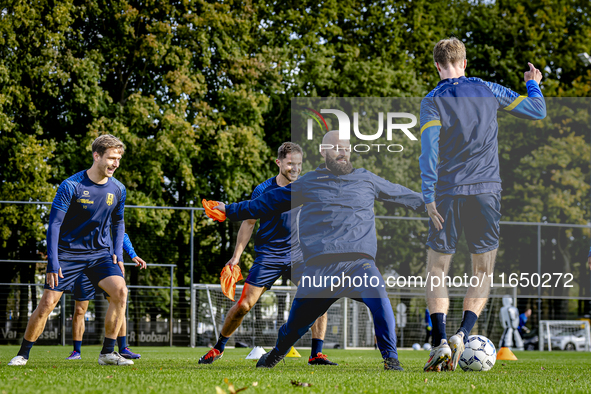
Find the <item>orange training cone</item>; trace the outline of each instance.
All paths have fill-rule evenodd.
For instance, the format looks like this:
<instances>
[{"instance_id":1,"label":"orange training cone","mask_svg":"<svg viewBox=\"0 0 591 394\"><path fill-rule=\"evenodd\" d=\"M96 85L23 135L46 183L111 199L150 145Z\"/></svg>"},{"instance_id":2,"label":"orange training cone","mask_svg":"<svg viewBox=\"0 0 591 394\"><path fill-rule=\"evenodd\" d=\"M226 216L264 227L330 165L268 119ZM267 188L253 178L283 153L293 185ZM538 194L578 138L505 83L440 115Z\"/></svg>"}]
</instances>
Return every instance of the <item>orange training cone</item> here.
<instances>
[{"instance_id":1,"label":"orange training cone","mask_svg":"<svg viewBox=\"0 0 591 394\"><path fill-rule=\"evenodd\" d=\"M516 356L514 354L508 347L503 347L498 351L496 360L518 360Z\"/></svg>"}]
</instances>

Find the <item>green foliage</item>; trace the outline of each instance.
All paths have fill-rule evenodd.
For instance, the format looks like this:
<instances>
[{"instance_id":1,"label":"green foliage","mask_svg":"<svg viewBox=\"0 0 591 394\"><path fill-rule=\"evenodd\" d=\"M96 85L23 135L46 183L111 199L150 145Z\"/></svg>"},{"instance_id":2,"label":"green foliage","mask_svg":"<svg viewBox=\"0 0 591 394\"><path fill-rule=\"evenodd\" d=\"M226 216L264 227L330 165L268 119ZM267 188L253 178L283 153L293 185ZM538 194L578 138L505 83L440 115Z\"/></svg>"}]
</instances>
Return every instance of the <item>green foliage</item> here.
<instances>
[{"instance_id":1,"label":"green foliage","mask_svg":"<svg viewBox=\"0 0 591 394\"><path fill-rule=\"evenodd\" d=\"M432 48L439 39L454 35L466 42L469 75L503 84L523 94L523 74L529 60L544 72L543 90L547 97L588 97L591 93L591 70L577 60L576 53L591 51L591 6L583 0L492 1L386 1L211 2L202 0L160 1L95 1L75 0L30 2L11 0L0 7L0 194L3 200L51 201L57 185L67 177L91 165L90 142L101 133L114 133L128 145L116 177L128 187L128 205L199 206L202 198L232 201L246 199L257 184L276 173L273 154L280 143L290 139L291 99L298 97L423 97L440 80L432 63ZM502 117L499 138L505 219L556 222L587 223L589 216L589 181L588 106L579 102L549 109L549 118L536 123ZM190 214L186 211L127 209L127 227L138 253L149 262L176 263L175 285L188 285L190 245ZM380 248L378 262L409 274L423 271L426 222L381 221L377 223ZM0 205L0 239L3 257L31 255L42 249L46 209L35 206L18 206ZM195 213L195 281L214 281L233 251L238 225L230 223L216 224ZM370 158L357 154L353 162L393 182L420 190L418 159L420 143L406 143L404 153ZM503 238L508 251L500 256L501 267L516 258L527 260L526 248L510 230ZM153 268L150 274L132 274L132 284L166 284L168 271ZM570 245L572 257L581 255L588 244L588 232L582 232ZM410 213L377 204L376 214L405 215ZM304 158L306 170L314 169L321 158L310 155ZM545 246L567 235L544 235ZM251 243L244 261L253 261ZM530 130L523 134L524 123Z\"/></svg>"}]
</instances>

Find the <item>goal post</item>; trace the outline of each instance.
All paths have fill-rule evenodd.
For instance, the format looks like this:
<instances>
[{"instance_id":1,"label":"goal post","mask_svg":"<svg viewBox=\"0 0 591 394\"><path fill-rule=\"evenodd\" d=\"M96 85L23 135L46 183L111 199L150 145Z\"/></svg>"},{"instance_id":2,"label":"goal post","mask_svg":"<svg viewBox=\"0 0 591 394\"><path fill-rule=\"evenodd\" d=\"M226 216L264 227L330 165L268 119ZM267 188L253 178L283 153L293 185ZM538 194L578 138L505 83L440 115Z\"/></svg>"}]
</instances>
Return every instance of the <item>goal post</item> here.
<instances>
[{"instance_id":1,"label":"goal post","mask_svg":"<svg viewBox=\"0 0 591 394\"><path fill-rule=\"evenodd\" d=\"M541 320L539 326L539 350L543 352L547 346L548 351L557 350L568 350L591 351L591 340L590 325L587 320Z\"/></svg>"}]
</instances>

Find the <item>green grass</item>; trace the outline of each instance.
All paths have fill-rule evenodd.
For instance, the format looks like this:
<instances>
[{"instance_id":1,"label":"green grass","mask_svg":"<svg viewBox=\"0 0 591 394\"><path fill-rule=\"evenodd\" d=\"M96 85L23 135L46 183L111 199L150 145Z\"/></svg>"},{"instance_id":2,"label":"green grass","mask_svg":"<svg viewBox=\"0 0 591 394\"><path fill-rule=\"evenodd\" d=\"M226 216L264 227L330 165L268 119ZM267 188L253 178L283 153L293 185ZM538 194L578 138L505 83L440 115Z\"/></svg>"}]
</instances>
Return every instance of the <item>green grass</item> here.
<instances>
[{"instance_id":1,"label":"green grass","mask_svg":"<svg viewBox=\"0 0 591 394\"><path fill-rule=\"evenodd\" d=\"M498 361L490 372L471 372L423 373L422 368L428 355L427 351L400 351L400 358L405 368L404 372L384 372L378 351L360 350L325 350L332 360L340 364L336 367L309 367L306 362L309 350L301 349L302 358L290 359L271 370L256 370L254 361L244 359L250 349L228 349L221 360L207 366L198 365L197 361L208 349L134 347L133 350L142 354L142 359L129 367L99 366L97 362L99 346L83 346L83 360L65 361L71 348L40 346L33 348L28 365L21 367L10 367L5 364L19 351L17 346L0 346L0 393L68 393L72 394L108 392L117 393L194 393L216 393L216 385L230 393L223 379L228 379L236 388L249 387L244 393L343 393L422 392L427 393L474 392L489 393L508 392L512 393L591 392L591 353L575 352L516 352L519 361ZM294 387L291 380L313 384L309 387Z\"/></svg>"}]
</instances>

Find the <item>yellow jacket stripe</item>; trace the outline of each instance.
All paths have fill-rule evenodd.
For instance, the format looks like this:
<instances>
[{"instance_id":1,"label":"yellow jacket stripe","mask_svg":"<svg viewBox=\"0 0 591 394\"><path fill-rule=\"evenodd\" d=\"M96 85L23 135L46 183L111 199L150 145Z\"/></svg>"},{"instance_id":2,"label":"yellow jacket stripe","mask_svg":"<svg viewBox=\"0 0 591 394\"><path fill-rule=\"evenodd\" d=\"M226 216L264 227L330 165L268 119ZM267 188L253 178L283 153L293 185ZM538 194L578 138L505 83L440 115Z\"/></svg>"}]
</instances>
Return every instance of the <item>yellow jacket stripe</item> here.
<instances>
[{"instance_id":1,"label":"yellow jacket stripe","mask_svg":"<svg viewBox=\"0 0 591 394\"><path fill-rule=\"evenodd\" d=\"M420 132L422 135L423 131L430 127L435 126L441 126L441 122L438 120L432 120L434 121L430 121L423 125L423 126L420 131Z\"/></svg>"},{"instance_id":2,"label":"yellow jacket stripe","mask_svg":"<svg viewBox=\"0 0 591 394\"><path fill-rule=\"evenodd\" d=\"M513 110L522 100L528 97L529 96L522 95L518 97L511 103L511 104L504 108L504 110L509 111Z\"/></svg>"}]
</instances>

